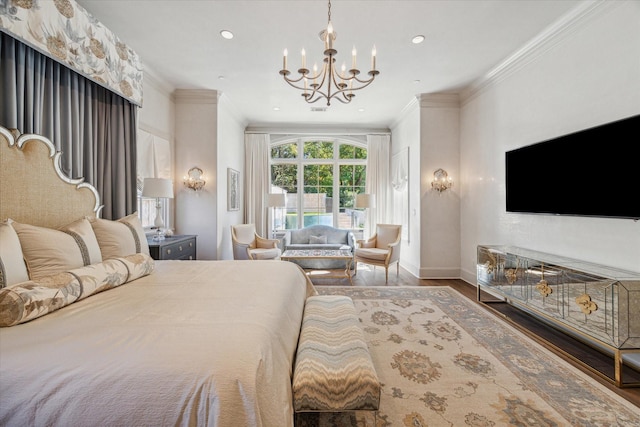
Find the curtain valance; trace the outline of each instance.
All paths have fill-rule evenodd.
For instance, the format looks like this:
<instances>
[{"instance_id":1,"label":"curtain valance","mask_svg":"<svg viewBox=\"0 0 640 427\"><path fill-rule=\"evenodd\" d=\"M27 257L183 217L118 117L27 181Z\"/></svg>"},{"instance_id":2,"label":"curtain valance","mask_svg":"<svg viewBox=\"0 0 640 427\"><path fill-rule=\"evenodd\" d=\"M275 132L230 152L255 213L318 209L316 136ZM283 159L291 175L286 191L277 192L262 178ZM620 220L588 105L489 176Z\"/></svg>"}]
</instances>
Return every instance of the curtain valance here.
<instances>
[{"instance_id":1,"label":"curtain valance","mask_svg":"<svg viewBox=\"0 0 640 427\"><path fill-rule=\"evenodd\" d=\"M138 106L142 105L142 87L143 79L142 66L136 53L109 30L73 0L58 0L56 1L20 2L10 1L0 3L0 29L8 34L79 73L89 79L113 91Z\"/></svg>"}]
</instances>

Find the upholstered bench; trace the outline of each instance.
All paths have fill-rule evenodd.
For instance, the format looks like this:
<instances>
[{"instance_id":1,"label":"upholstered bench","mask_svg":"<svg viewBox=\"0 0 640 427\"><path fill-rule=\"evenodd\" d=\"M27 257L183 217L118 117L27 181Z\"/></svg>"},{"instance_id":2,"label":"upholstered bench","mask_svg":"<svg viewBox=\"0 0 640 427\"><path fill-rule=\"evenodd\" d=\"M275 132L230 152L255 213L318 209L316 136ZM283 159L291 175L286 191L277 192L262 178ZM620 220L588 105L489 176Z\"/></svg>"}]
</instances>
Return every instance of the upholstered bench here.
<instances>
[{"instance_id":1,"label":"upholstered bench","mask_svg":"<svg viewBox=\"0 0 640 427\"><path fill-rule=\"evenodd\" d=\"M305 307L293 375L293 393L294 409L296 413L310 412L377 411L379 407L381 388L353 302L350 297L330 295L308 297Z\"/></svg>"}]
</instances>

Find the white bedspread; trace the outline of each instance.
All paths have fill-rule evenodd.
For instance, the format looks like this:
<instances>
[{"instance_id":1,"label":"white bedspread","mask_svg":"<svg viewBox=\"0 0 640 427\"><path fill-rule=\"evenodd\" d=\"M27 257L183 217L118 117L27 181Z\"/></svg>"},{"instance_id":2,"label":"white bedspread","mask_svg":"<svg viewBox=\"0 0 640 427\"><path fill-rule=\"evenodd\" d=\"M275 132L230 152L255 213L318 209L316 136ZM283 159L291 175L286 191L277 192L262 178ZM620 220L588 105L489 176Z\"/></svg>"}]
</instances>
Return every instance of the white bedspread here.
<instances>
[{"instance_id":1,"label":"white bedspread","mask_svg":"<svg viewBox=\"0 0 640 427\"><path fill-rule=\"evenodd\" d=\"M159 261L153 274L83 300L28 323L0 329L0 426L163 426L182 425L283 427L293 425L291 386L292 368L306 295L312 288L297 266L280 261Z\"/></svg>"}]
</instances>

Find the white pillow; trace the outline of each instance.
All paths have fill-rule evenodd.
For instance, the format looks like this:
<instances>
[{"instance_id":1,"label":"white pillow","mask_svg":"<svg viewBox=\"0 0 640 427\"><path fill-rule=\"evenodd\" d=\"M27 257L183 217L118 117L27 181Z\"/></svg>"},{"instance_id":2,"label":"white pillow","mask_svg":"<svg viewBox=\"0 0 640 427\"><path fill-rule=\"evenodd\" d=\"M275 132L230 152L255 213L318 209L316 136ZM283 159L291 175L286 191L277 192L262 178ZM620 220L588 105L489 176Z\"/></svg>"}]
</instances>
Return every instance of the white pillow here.
<instances>
[{"instance_id":1,"label":"white pillow","mask_svg":"<svg viewBox=\"0 0 640 427\"><path fill-rule=\"evenodd\" d=\"M83 218L58 229L53 229L15 222L12 223L20 241L30 280L37 280L41 278L73 269L101 262L102 258L96 237L88 220Z\"/></svg>"},{"instance_id":2,"label":"white pillow","mask_svg":"<svg viewBox=\"0 0 640 427\"><path fill-rule=\"evenodd\" d=\"M12 225L13 221L9 219L0 223L0 289L11 285L29 280L27 269L23 258L22 249L18 236Z\"/></svg>"},{"instance_id":3,"label":"white pillow","mask_svg":"<svg viewBox=\"0 0 640 427\"><path fill-rule=\"evenodd\" d=\"M309 244L326 244L327 242L327 237L326 235L320 236L315 236L311 235L309 239Z\"/></svg>"},{"instance_id":4,"label":"white pillow","mask_svg":"<svg viewBox=\"0 0 640 427\"><path fill-rule=\"evenodd\" d=\"M95 233L102 255L103 259L107 259L126 256L139 253L149 255L149 249L145 234L137 213L134 213L115 221L95 218L88 218Z\"/></svg>"}]
</instances>

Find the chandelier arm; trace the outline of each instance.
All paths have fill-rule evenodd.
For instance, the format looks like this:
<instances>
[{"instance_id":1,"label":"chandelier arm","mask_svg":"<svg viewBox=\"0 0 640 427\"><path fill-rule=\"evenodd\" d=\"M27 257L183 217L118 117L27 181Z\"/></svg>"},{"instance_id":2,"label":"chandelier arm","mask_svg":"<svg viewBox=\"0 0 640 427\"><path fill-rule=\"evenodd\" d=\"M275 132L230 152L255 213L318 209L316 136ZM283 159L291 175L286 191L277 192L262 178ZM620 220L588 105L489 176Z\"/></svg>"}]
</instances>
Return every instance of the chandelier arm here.
<instances>
[{"instance_id":1,"label":"chandelier arm","mask_svg":"<svg viewBox=\"0 0 640 427\"><path fill-rule=\"evenodd\" d=\"M310 89L309 88L305 88L302 86L298 86L294 84L294 83L298 82L303 79L291 80L285 78L286 83L287 83L291 86L297 89L305 91L310 91Z\"/></svg>"},{"instance_id":2,"label":"chandelier arm","mask_svg":"<svg viewBox=\"0 0 640 427\"><path fill-rule=\"evenodd\" d=\"M360 79L356 76L352 76L351 80L354 80L358 82L359 83L368 85L372 82L373 82L375 78L378 75L372 75L371 78L364 80ZM360 86L363 87L367 87L365 86Z\"/></svg>"},{"instance_id":3,"label":"chandelier arm","mask_svg":"<svg viewBox=\"0 0 640 427\"><path fill-rule=\"evenodd\" d=\"M318 89L321 88L325 85L324 84L326 76L326 62L323 66L322 70L315 76L311 77L311 79L316 79L321 76L322 76L321 82L319 84L315 83L309 85L312 92L309 96L309 98L312 98L317 92L326 98L328 97L323 93L323 92ZM317 99L315 99L315 100L311 102L317 102Z\"/></svg>"}]
</instances>

